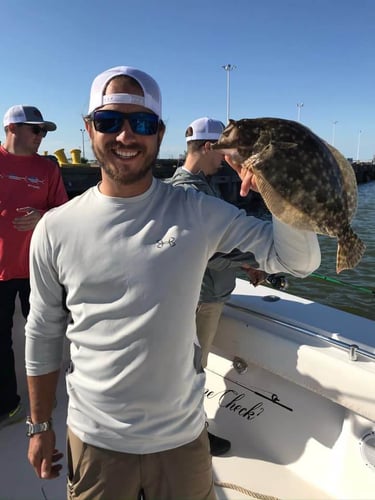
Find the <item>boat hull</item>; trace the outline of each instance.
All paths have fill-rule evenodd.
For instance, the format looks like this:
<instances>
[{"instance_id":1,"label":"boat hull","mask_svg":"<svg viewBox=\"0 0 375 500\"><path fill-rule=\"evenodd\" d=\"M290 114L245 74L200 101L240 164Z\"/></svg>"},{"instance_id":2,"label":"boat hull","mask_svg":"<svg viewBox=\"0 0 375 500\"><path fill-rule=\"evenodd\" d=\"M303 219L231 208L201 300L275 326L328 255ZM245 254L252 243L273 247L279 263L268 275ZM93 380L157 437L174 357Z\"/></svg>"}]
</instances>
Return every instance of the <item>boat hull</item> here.
<instances>
[{"instance_id":1,"label":"boat hull","mask_svg":"<svg viewBox=\"0 0 375 500\"><path fill-rule=\"evenodd\" d=\"M205 404L211 432L230 440L233 446L227 456L213 459L216 481L233 484L240 489L218 489L219 498L238 499L241 491L251 491L285 499L373 499L375 488L375 400L373 390L375 379L374 348L369 342L374 335L374 322L264 287L249 291L250 284L239 281L236 291L225 308L213 352L209 356L206 385ZM361 352L369 352L369 357L359 354L356 361L350 359L350 347L354 344L358 345Z\"/></svg>"}]
</instances>

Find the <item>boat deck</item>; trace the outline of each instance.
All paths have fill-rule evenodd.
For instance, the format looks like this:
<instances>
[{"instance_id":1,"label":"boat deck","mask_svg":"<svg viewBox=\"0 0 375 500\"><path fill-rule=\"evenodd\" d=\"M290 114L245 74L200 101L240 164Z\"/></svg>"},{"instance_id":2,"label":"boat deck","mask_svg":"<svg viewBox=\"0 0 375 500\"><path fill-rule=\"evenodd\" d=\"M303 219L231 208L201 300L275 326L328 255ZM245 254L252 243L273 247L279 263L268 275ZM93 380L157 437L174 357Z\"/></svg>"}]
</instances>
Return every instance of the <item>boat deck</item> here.
<instances>
[{"instance_id":1,"label":"boat deck","mask_svg":"<svg viewBox=\"0 0 375 500\"><path fill-rule=\"evenodd\" d=\"M319 499L324 500L331 498L321 491L309 485L291 471L286 470L282 464L275 464L264 459L254 458L263 455L253 450L249 450L247 444L241 438L241 434L237 434L235 429L223 428L212 420L209 427L212 432L231 440L232 448L230 452L223 457L214 457L213 462L215 482L227 483L231 487L216 486L218 500L236 500L252 498L250 491L278 498L305 500ZM25 423L21 422L0 430L0 458L1 468L0 491L0 500L66 500L66 469L65 465L59 478L50 481L40 480L35 476L34 472L27 459L27 451L28 439L25 435ZM61 377L58 387L57 399L58 405L53 415L57 441L56 447L65 453L65 427L67 399L63 377ZM20 392L23 402L27 407L27 396L26 385L20 381ZM17 342L19 348L21 343Z\"/></svg>"}]
</instances>

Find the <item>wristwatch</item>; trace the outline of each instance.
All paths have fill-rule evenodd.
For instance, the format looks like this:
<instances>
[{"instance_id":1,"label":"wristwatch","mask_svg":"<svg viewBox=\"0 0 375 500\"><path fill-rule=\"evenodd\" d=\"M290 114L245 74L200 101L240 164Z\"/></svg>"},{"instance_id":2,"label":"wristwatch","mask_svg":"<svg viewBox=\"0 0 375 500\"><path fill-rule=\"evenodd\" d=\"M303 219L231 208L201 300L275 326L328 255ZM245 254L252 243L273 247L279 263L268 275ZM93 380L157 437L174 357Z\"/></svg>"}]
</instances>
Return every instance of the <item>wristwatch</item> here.
<instances>
[{"instance_id":1,"label":"wristwatch","mask_svg":"<svg viewBox=\"0 0 375 500\"><path fill-rule=\"evenodd\" d=\"M26 420L27 432L27 437L31 437L36 434L44 432L52 429L52 418L45 422L39 423L34 424L32 421L30 416L28 416Z\"/></svg>"}]
</instances>

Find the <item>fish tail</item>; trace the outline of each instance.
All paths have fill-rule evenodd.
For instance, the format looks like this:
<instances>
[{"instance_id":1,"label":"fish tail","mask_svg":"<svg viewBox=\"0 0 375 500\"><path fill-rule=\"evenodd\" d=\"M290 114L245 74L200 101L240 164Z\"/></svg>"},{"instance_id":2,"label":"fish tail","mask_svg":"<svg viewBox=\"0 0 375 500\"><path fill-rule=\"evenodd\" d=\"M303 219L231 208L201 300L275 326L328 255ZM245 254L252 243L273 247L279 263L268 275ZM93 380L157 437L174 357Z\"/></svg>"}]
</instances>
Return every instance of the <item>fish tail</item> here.
<instances>
[{"instance_id":1,"label":"fish tail","mask_svg":"<svg viewBox=\"0 0 375 500\"><path fill-rule=\"evenodd\" d=\"M336 270L337 274L346 269L351 269L355 267L360 261L365 251L366 246L363 242L354 232L349 225L338 238L337 258L336 263Z\"/></svg>"}]
</instances>

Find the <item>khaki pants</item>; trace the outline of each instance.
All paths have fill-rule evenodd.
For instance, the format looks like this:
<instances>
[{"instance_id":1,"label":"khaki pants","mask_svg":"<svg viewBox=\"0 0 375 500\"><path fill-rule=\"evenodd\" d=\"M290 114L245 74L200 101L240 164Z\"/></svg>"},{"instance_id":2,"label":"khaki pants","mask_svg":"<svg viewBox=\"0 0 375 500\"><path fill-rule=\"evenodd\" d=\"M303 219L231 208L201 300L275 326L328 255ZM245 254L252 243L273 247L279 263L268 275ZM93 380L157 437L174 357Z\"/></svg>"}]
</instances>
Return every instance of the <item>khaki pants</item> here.
<instances>
[{"instance_id":1,"label":"khaki pants","mask_svg":"<svg viewBox=\"0 0 375 500\"><path fill-rule=\"evenodd\" d=\"M67 446L68 472L68 500L137 500L141 499L148 500L216 500L213 482L212 465L207 434L205 429L195 441L178 448L162 452L142 455L123 453L102 449L83 442L68 429Z\"/></svg>"},{"instance_id":2,"label":"khaki pants","mask_svg":"<svg viewBox=\"0 0 375 500\"><path fill-rule=\"evenodd\" d=\"M199 303L196 312L196 316L197 336L201 346L202 354L202 366L204 369L207 365L207 359L215 336L217 331L224 304L223 302L213 302L211 303Z\"/></svg>"}]
</instances>

